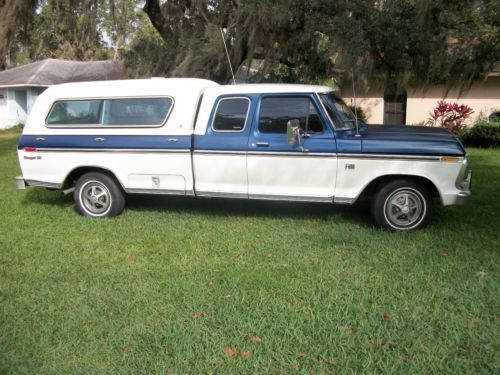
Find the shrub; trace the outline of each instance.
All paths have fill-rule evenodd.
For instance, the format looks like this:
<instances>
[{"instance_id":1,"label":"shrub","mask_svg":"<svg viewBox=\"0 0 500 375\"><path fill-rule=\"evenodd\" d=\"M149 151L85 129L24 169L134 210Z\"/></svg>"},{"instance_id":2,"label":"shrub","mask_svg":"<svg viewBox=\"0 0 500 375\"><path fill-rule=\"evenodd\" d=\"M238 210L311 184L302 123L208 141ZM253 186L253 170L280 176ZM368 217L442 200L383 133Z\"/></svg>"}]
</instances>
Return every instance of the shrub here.
<instances>
[{"instance_id":1,"label":"shrub","mask_svg":"<svg viewBox=\"0 0 500 375\"><path fill-rule=\"evenodd\" d=\"M491 147L496 147L500 146L500 122L484 122L486 121L478 123L469 129L465 129L459 133L459 137L462 142L465 146L474 147L486 148Z\"/></svg>"},{"instance_id":2,"label":"shrub","mask_svg":"<svg viewBox=\"0 0 500 375\"><path fill-rule=\"evenodd\" d=\"M367 117L363 109L359 106L352 105L348 105L348 106L352 112L352 113L356 115L358 121L361 122L366 123L367 121Z\"/></svg>"},{"instance_id":3,"label":"shrub","mask_svg":"<svg viewBox=\"0 0 500 375\"><path fill-rule=\"evenodd\" d=\"M25 125L20 123L5 129L0 129L0 134L10 134L21 133L23 129L24 126Z\"/></svg>"},{"instance_id":4,"label":"shrub","mask_svg":"<svg viewBox=\"0 0 500 375\"><path fill-rule=\"evenodd\" d=\"M430 115L427 125L434 126L441 126L446 128L456 135L464 128L464 121L470 117L473 112L473 109L464 104L460 105L456 103L447 103L442 100L437 102L437 106Z\"/></svg>"}]
</instances>

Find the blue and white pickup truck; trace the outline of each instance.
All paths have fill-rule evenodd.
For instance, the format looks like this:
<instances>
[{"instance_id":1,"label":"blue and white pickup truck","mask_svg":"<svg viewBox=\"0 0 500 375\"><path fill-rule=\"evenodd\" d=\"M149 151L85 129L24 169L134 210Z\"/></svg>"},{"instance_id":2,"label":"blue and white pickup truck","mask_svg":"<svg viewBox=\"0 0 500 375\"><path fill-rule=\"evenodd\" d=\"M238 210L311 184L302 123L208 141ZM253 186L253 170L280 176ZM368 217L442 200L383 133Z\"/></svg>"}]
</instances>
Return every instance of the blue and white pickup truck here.
<instances>
[{"instance_id":1,"label":"blue and white pickup truck","mask_svg":"<svg viewBox=\"0 0 500 375\"><path fill-rule=\"evenodd\" d=\"M63 84L51 87L39 96L28 119L18 145L18 155L23 176L17 177L17 187L36 186L73 192L77 209L83 216L108 217L120 214L124 208L126 193L169 194L184 196L238 198L353 204L361 196L371 196L373 218L379 226L392 230L407 230L425 226L431 217L434 198L439 198L443 205L462 204L468 196L471 177L464 148L451 133L444 129L409 126L357 126L353 114L331 88L323 86L275 84L220 85L204 79L147 79Z\"/></svg>"}]
</instances>

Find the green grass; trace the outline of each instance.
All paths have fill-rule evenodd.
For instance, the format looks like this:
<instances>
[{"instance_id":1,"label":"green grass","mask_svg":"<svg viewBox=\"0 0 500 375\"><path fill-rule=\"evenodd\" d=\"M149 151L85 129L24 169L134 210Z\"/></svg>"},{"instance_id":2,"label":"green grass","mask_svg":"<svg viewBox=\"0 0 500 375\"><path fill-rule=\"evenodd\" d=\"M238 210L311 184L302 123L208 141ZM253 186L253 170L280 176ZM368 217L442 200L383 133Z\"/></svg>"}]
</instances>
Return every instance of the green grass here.
<instances>
[{"instance_id":1,"label":"green grass","mask_svg":"<svg viewBox=\"0 0 500 375\"><path fill-rule=\"evenodd\" d=\"M388 233L373 227L366 205L346 207L322 205L130 196L125 213L116 219L92 220L76 215L71 196L41 189L15 190L14 177L19 173L15 151L16 135L2 135L0 145L0 373L33 374L85 373L158 374L319 373L499 373L499 331L500 199L500 150L470 150L470 162L474 171L473 194L467 207L438 207L432 224L423 230L406 233ZM222 350L229 348L240 354L231 357Z\"/></svg>"}]
</instances>

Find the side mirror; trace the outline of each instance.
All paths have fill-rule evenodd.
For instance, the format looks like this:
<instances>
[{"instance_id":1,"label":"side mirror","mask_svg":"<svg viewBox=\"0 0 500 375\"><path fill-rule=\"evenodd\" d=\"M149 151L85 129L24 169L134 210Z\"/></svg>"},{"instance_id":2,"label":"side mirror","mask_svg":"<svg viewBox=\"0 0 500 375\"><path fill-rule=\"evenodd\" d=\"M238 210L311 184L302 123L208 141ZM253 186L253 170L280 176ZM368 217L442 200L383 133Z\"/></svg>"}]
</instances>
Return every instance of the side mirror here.
<instances>
[{"instance_id":1,"label":"side mirror","mask_svg":"<svg viewBox=\"0 0 500 375\"><path fill-rule=\"evenodd\" d=\"M309 152L309 150L305 148L304 147L302 143L302 137L306 135L302 129L300 127L300 122L297 118L292 120L287 121L287 139L289 144L293 144L297 143L302 152Z\"/></svg>"},{"instance_id":2,"label":"side mirror","mask_svg":"<svg viewBox=\"0 0 500 375\"><path fill-rule=\"evenodd\" d=\"M298 119L292 119L294 120L289 120L287 123L287 139L289 144L300 143L300 123Z\"/></svg>"}]
</instances>

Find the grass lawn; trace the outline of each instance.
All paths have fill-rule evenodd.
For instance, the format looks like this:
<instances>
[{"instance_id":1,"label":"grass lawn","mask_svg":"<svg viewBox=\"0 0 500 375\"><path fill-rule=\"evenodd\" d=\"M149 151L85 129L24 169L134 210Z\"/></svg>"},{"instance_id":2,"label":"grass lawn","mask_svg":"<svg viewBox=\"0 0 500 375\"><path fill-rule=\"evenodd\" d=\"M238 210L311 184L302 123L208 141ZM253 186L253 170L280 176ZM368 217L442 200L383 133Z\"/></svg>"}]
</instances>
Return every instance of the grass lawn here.
<instances>
[{"instance_id":1,"label":"grass lawn","mask_svg":"<svg viewBox=\"0 0 500 375\"><path fill-rule=\"evenodd\" d=\"M16 135L0 135L0 373L32 374L75 373L164 374L315 373L500 373L500 282L500 150L470 150L470 163L474 171L473 194L467 207L438 207L431 225L423 230L406 233L387 233L372 226L367 206L348 207L323 205L131 196L124 214L114 219L94 220L76 215L71 196L42 189L15 190L14 177L19 173L15 151Z\"/></svg>"}]
</instances>

